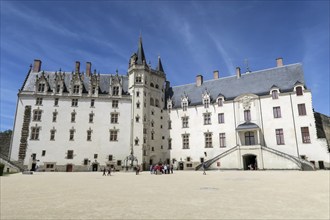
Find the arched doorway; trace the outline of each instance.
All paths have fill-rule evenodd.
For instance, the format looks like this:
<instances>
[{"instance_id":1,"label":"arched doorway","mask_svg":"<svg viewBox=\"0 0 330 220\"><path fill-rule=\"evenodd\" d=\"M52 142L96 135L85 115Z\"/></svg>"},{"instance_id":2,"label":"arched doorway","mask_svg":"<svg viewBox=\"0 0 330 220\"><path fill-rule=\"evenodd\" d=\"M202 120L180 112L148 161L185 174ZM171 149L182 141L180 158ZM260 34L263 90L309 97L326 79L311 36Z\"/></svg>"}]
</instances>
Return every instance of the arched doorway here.
<instances>
[{"instance_id":1,"label":"arched doorway","mask_svg":"<svg viewBox=\"0 0 330 220\"><path fill-rule=\"evenodd\" d=\"M98 164L97 163L93 163L92 166L92 171L98 171Z\"/></svg>"},{"instance_id":2,"label":"arched doorway","mask_svg":"<svg viewBox=\"0 0 330 220\"><path fill-rule=\"evenodd\" d=\"M67 164L66 167L66 172L72 172L73 168L73 165L71 164Z\"/></svg>"},{"instance_id":3,"label":"arched doorway","mask_svg":"<svg viewBox=\"0 0 330 220\"><path fill-rule=\"evenodd\" d=\"M244 170L258 169L257 168L257 156L252 154L245 154L247 155L243 155L243 160Z\"/></svg>"}]
</instances>

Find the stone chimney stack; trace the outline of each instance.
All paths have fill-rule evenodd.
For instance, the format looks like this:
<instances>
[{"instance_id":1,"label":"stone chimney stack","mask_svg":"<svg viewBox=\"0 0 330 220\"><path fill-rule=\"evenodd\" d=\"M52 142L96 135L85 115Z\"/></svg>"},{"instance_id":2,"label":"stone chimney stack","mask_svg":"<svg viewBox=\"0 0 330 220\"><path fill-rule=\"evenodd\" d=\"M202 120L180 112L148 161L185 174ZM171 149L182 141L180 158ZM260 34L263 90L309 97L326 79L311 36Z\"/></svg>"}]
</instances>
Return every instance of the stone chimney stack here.
<instances>
[{"instance_id":1,"label":"stone chimney stack","mask_svg":"<svg viewBox=\"0 0 330 220\"><path fill-rule=\"evenodd\" d=\"M220 71L217 70L213 71L213 73L214 79L218 79L219 77L219 72Z\"/></svg>"},{"instance_id":2,"label":"stone chimney stack","mask_svg":"<svg viewBox=\"0 0 330 220\"><path fill-rule=\"evenodd\" d=\"M201 75L197 75L196 78L196 86L198 87L202 85L203 83L203 76Z\"/></svg>"},{"instance_id":3,"label":"stone chimney stack","mask_svg":"<svg viewBox=\"0 0 330 220\"><path fill-rule=\"evenodd\" d=\"M86 76L90 77L91 73L91 66L92 66L91 62L86 62Z\"/></svg>"},{"instance_id":4,"label":"stone chimney stack","mask_svg":"<svg viewBox=\"0 0 330 220\"><path fill-rule=\"evenodd\" d=\"M282 67L283 65L283 58L279 57L281 58L277 58L276 61L277 63L277 67Z\"/></svg>"},{"instance_id":5,"label":"stone chimney stack","mask_svg":"<svg viewBox=\"0 0 330 220\"><path fill-rule=\"evenodd\" d=\"M34 62L33 68L33 72L40 72L41 68L41 62L42 64L41 60L39 60L35 59Z\"/></svg>"},{"instance_id":6,"label":"stone chimney stack","mask_svg":"<svg viewBox=\"0 0 330 220\"><path fill-rule=\"evenodd\" d=\"M80 71L80 62L78 61L76 61L75 66L75 73L79 73Z\"/></svg>"},{"instance_id":7,"label":"stone chimney stack","mask_svg":"<svg viewBox=\"0 0 330 220\"><path fill-rule=\"evenodd\" d=\"M236 74L237 78L241 78L241 71L240 67L236 67Z\"/></svg>"}]
</instances>

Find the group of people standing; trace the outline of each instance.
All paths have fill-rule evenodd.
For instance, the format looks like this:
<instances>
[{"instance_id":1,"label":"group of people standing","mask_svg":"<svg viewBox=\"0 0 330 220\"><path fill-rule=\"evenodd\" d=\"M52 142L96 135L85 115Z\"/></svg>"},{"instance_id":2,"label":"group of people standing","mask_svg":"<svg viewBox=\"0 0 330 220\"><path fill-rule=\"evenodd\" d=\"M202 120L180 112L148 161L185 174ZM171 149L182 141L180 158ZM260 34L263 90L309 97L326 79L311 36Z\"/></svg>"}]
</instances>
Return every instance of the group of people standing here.
<instances>
[{"instance_id":1,"label":"group of people standing","mask_svg":"<svg viewBox=\"0 0 330 220\"><path fill-rule=\"evenodd\" d=\"M160 175L160 173L164 174L168 174L172 173L173 175L173 165L167 164L158 164L154 165L150 165L150 174L156 174L157 176L158 172Z\"/></svg>"},{"instance_id":2,"label":"group of people standing","mask_svg":"<svg viewBox=\"0 0 330 220\"><path fill-rule=\"evenodd\" d=\"M109 167L108 169L104 168L103 172L103 176L107 176L105 175L110 176L111 176L111 168ZM106 175L106 173L107 173L107 174Z\"/></svg>"}]
</instances>

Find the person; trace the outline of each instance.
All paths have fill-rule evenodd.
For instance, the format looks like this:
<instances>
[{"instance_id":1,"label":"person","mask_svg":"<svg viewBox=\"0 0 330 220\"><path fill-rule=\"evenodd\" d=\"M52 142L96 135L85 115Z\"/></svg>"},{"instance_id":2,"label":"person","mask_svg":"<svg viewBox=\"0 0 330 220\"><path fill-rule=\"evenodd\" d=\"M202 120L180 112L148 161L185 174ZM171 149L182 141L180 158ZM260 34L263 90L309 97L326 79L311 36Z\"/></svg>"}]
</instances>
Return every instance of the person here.
<instances>
[{"instance_id":1,"label":"person","mask_svg":"<svg viewBox=\"0 0 330 220\"><path fill-rule=\"evenodd\" d=\"M167 165L165 164L163 168L164 170L164 174L167 174Z\"/></svg>"},{"instance_id":2,"label":"person","mask_svg":"<svg viewBox=\"0 0 330 220\"><path fill-rule=\"evenodd\" d=\"M206 174L205 170L206 172L206 166L204 161L202 164L203 171L203 175L207 175Z\"/></svg>"},{"instance_id":3,"label":"person","mask_svg":"<svg viewBox=\"0 0 330 220\"><path fill-rule=\"evenodd\" d=\"M108 173L108 174L106 175L111 176L111 166L110 168L109 166Z\"/></svg>"},{"instance_id":4,"label":"person","mask_svg":"<svg viewBox=\"0 0 330 220\"><path fill-rule=\"evenodd\" d=\"M140 170L140 168L137 164L136 169L136 175L138 175Z\"/></svg>"},{"instance_id":5,"label":"person","mask_svg":"<svg viewBox=\"0 0 330 220\"><path fill-rule=\"evenodd\" d=\"M173 164L170 165L171 172L173 175Z\"/></svg>"},{"instance_id":6,"label":"person","mask_svg":"<svg viewBox=\"0 0 330 220\"><path fill-rule=\"evenodd\" d=\"M254 165L250 164L248 166L250 170L253 170L253 166Z\"/></svg>"},{"instance_id":7,"label":"person","mask_svg":"<svg viewBox=\"0 0 330 220\"><path fill-rule=\"evenodd\" d=\"M103 176L106 176L106 169L104 168L103 172Z\"/></svg>"},{"instance_id":8,"label":"person","mask_svg":"<svg viewBox=\"0 0 330 220\"><path fill-rule=\"evenodd\" d=\"M150 174L154 173L153 172L153 165L151 163L150 168Z\"/></svg>"}]
</instances>

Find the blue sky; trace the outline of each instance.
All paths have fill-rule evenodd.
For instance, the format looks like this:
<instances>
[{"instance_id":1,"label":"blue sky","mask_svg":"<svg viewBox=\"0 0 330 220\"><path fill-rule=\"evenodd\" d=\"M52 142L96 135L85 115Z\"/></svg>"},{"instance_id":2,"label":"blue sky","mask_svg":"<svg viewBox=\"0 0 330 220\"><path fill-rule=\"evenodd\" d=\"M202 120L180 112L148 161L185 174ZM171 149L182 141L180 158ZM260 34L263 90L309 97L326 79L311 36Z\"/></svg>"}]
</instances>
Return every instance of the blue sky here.
<instances>
[{"instance_id":1,"label":"blue sky","mask_svg":"<svg viewBox=\"0 0 330 220\"><path fill-rule=\"evenodd\" d=\"M246 71L244 60L248 58L249 66L252 71L275 67L277 57L283 57L284 64L303 63L307 87L313 91L313 105L316 111L329 115L329 1L164 1L1 1L1 58L0 62L1 84L1 123L0 130L12 129L14 120L18 89L20 88L34 59L42 59L42 70L55 71L61 69L65 71L73 71L75 61L80 61L84 70L86 61L92 62L92 69L102 73L115 73L116 69L122 74L126 74L129 57L137 50L138 36L142 33L144 48L147 60L155 67L158 55L161 56L163 67L172 86L195 82L195 75L202 74L206 80L211 79L213 70L219 70L221 77L234 75L237 66Z\"/></svg>"}]
</instances>

